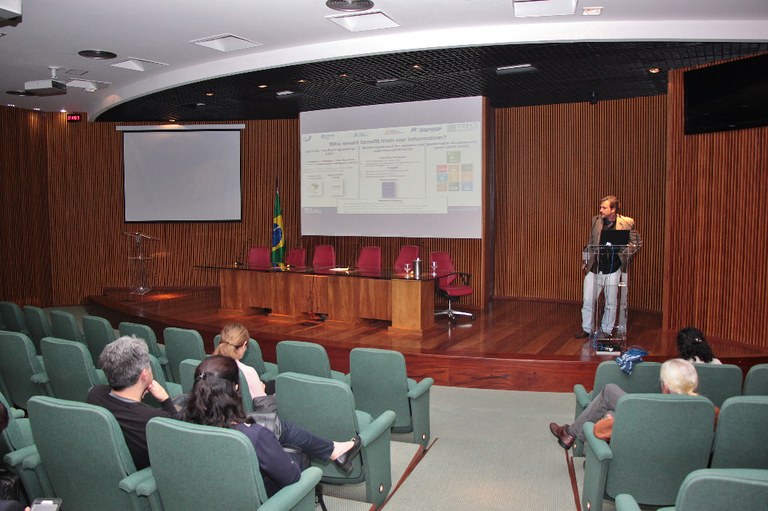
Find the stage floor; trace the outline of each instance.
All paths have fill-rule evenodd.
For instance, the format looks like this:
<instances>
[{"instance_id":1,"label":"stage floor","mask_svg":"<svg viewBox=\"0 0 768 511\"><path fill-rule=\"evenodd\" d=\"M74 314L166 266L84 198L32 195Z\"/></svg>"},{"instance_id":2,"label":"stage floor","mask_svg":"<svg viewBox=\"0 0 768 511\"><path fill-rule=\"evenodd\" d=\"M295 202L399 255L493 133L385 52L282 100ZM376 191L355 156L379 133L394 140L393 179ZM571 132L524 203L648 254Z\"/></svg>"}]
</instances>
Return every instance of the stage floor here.
<instances>
[{"instance_id":1,"label":"stage floor","mask_svg":"<svg viewBox=\"0 0 768 511\"><path fill-rule=\"evenodd\" d=\"M409 376L418 379L429 376L439 385L499 389L568 392L577 382L591 388L596 365L615 356L595 355L590 341L572 337L580 328L580 304L522 300L497 300L485 311L475 311L476 321L461 319L453 325L444 317L436 318L436 326L422 335L393 333L388 330L389 322L369 320L354 324L314 321L310 318L275 319L259 309L245 313L220 310L219 287L155 289L144 295L133 295L123 288L104 289L104 294L89 297L86 306L90 314L108 318L115 328L122 321L133 321L152 325L160 341L164 327L173 326L196 329L202 333L208 353L212 351L212 340L224 324L234 321L242 323L259 343L266 361L275 361L275 345L281 340L289 339L317 342L327 349L333 370L349 372L349 351L357 346L397 350L405 354ZM643 347L651 353L645 360L663 361L676 355L675 332L661 330L661 314L641 311L630 311L628 318L628 344ZM744 345L721 339L709 339L718 359L741 366L744 372L754 364L768 362L768 350Z\"/></svg>"}]
</instances>

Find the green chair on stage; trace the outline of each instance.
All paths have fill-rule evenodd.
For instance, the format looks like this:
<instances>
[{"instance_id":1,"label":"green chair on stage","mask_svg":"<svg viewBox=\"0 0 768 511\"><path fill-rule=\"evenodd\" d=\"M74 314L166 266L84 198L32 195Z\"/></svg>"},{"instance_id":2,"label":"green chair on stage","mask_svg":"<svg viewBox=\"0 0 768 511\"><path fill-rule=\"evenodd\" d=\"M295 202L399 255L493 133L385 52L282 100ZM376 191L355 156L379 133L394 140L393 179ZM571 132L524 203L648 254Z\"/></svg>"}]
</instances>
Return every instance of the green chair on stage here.
<instances>
[{"instance_id":1,"label":"green chair on stage","mask_svg":"<svg viewBox=\"0 0 768 511\"><path fill-rule=\"evenodd\" d=\"M356 409L367 412L373 416L378 416L387 410L395 411L396 417L392 429L392 433L412 433L412 442L421 444L424 449L428 446L430 439L430 389L435 381L431 378L425 378L419 383L407 377L405 358L400 352L388 350L367 348L354 348L350 353L350 376Z\"/></svg>"},{"instance_id":2,"label":"green chair on stage","mask_svg":"<svg viewBox=\"0 0 768 511\"><path fill-rule=\"evenodd\" d=\"M203 339L199 332L195 330L172 327L164 328L164 338L167 356L172 376L171 380L177 383L181 383L179 372L179 365L183 359L193 359L201 361L206 357Z\"/></svg>"},{"instance_id":3,"label":"green chair on stage","mask_svg":"<svg viewBox=\"0 0 768 511\"><path fill-rule=\"evenodd\" d=\"M324 463L314 459L312 463L323 470L322 482L330 484L348 484L364 482L366 502L379 506L385 501L391 488L390 430L395 420L395 413L389 410L374 418L366 412L356 411L354 398L348 385L337 380L296 373L280 373L276 380L278 414L281 419L298 425L322 438L335 439L350 439L359 434L362 447L359 455L355 457L351 474L345 474L333 463Z\"/></svg>"},{"instance_id":4,"label":"green chair on stage","mask_svg":"<svg viewBox=\"0 0 768 511\"><path fill-rule=\"evenodd\" d=\"M742 511L768 511L768 470L744 469L699 469L688 474L681 485L675 503L674 507L659 508L658 511L721 511L725 510ZM616 497L616 511L641 511L640 507L632 496L627 494L623 494Z\"/></svg>"},{"instance_id":5,"label":"green chair on stage","mask_svg":"<svg viewBox=\"0 0 768 511\"><path fill-rule=\"evenodd\" d=\"M147 438L153 477L139 488L139 492L156 490L162 501L164 511L213 510L217 509L231 511L276 510L314 511L315 488L320 480L321 472L318 468L311 467L303 471L299 481L283 488L271 497L268 497L259 468L259 461L251 441L241 432L224 428L193 424L165 418L154 418L147 424Z\"/></svg>"}]
</instances>

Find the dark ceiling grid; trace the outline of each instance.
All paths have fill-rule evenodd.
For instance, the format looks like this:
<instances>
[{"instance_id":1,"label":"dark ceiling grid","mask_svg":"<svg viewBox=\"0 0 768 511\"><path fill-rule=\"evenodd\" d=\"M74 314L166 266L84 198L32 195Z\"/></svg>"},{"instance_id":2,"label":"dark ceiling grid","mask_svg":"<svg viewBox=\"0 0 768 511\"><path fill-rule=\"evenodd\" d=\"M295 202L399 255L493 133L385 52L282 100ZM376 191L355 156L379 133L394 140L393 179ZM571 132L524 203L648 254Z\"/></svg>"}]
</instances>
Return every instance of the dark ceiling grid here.
<instances>
[{"instance_id":1,"label":"dark ceiling grid","mask_svg":"<svg viewBox=\"0 0 768 511\"><path fill-rule=\"evenodd\" d=\"M702 42L579 42L568 43L515 44L428 50L384 54L297 65L238 74L185 85L151 94L115 106L99 116L98 121L163 121L173 117L177 122L194 121L226 121L283 118L296 118L300 111L482 95L496 108L588 101L593 90L599 100L619 99L666 94L668 71L768 51L768 43ZM496 67L528 63L536 67L538 71L507 75L496 75ZM400 78L402 83L377 85L377 80ZM294 91L293 95L278 97L275 93L286 90ZM648 73L648 68L656 66L662 71L657 74ZM205 97L206 91L215 91L214 97ZM266 89L257 88L259 84L268 84Z\"/></svg>"}]
</instances>

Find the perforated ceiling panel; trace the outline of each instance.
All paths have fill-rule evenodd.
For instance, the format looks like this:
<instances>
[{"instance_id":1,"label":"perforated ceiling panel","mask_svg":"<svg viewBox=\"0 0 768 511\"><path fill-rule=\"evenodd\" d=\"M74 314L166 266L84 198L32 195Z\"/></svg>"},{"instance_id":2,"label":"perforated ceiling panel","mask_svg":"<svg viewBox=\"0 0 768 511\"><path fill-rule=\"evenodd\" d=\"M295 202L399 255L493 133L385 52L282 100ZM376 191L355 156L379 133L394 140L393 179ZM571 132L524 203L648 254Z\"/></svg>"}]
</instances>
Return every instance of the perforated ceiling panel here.
<instances>
[{"instance_id":1,"label":"perforated ceiling panel","mask_svg":"<svg viewBox=\"0 0 768 511\"><path fill-rule=\"evenodd\" d=\"M508 107L588 101L593 91L599 101L666 94L668 71L768 51L767 43L726 43L657 42L581 43L531 44L457 48L380 55L307 64L234 75L187 85L145 96L116 106L99 116L98 121L160 121L172 118L178 121L213 121L293 118L303 111L387 103L483 95L488 98L493 107ZM530 63L536 71L498 75L496 67ZM657 74L648 73L652 66L662 70ZM293 91L292 95L278 96L281 91Z\"/></svg>"}]
</instances>

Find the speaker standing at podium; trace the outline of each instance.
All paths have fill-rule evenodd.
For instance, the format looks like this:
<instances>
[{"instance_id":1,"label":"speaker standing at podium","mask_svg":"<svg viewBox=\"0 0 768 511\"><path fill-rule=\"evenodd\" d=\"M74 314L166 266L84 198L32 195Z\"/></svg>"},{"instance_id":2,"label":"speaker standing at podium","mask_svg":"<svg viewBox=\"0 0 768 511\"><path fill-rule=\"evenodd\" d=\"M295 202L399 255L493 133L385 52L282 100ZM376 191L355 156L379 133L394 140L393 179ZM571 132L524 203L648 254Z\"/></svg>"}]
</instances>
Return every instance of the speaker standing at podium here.
<instances>
[{"instance_id":1,"label":"speaker standing at podium","mask_svg":"<svg viewBox=\"0 0 768 511\"><path fill-rule=\"evenodd\" d=\"M605 307L600 328L604 334L611 335L616 320L618 287L622 276L622 269L626 269L628 261L642 246L642 240L635 227L635 223L632 218L618 214L621 202L614 196L608 196L601 199L599 209L599 215L593 216L590 237L588 245L595 246L600 244L602 230L630 230L628 247L617 255L613 249L601 250L598 257L594 252L586 252L582 269L586 272L583 287L582 330L574 336L577 338L586 338L592 333L593 319L593 309L601 292L605 294ZM623 301L627 297L622 296Z\"/></svg>"}]
</instances>

